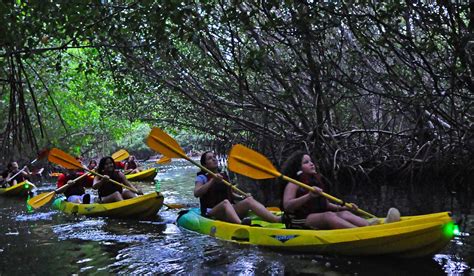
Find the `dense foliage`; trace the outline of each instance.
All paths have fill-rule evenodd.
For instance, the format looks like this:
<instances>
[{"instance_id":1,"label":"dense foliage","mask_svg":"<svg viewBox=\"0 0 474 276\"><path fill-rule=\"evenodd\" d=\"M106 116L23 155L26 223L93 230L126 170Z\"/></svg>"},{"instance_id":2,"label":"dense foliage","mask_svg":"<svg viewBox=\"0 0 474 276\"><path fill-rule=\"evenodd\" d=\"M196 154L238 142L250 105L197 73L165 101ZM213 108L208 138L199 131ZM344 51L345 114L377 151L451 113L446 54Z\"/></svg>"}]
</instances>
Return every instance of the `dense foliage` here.
<instances>
[{"instance_id":1,"label":"dense foliage","mask_svg":"<svg viewBox=\"0 0 474 276\"><path fill-rule=\"evenodd\" d=\"M302 148L313 152L329 179L345 182L349 180L390 181L396 178L407 183L442 181L466 184L474 169L473 115L474 19L473 4L441 1L435 3L371 1L357 5L350 2L318 3L310 1L117 1L49 3L36 4L19 1L2 5L1 32L6 34L1 42L1 109L11 115L2 118L3 146L17 144L25 137L39 137L39 131L16 133L15 129L30 128L32 119L50 137L49 141L74 141L56 133L61 125L70 132L91 131L94 142L117 138L133 128L124 122L142 122L187 132L205 132L214 138L213 146L223 150L238 142L252 146L269 156L279 165L292 150ZM82 138L76 141L76 147L90 142ZM43 114L54 114L48 119Z\"/></svg>"}]
</instances>

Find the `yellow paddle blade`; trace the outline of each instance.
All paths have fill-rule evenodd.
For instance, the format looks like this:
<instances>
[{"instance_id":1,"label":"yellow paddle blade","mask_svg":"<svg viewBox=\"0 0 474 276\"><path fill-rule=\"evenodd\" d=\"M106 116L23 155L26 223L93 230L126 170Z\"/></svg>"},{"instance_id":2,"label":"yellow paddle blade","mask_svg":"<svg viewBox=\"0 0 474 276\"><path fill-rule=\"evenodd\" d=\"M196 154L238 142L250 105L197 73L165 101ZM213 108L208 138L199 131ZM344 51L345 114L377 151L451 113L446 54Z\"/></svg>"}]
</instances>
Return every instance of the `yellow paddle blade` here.
<instances>
[{"instance_id":1,"label":"yellow paddle blade","mask_svg":"<svg viewBox=\"0 0 474 276\"><path fill-rule=\"evenodd\" d=\"M39 208L49 202L50 202L53 197L54 197L55 193L53 190L52 192L44 193L42 193L28 200L27 203L29 205L35 209Z\"/></svg>"},{"instance_id":2,"label":"yellow paddle blade","mask_svg":"<svg viewBox=\"0 0 474 276\"><path fill-rule=\"evenodd\" d=\"M124 160L129 157L129 154L126 150L122 149L121 149L114 153L113 153L111 157L115 160L113 161L120 161Z\"/></svg>"},{"instance_id":3,"label":"yellow paddle blade","mask_svg":"<svg viewBox=\"0 0 474 276\"><path fill-rule=\"evenodd\" d=\"M171 162L171 158L167 157L168 156L163 156L163 157L155 162L158 164L164 164L169 163Z\"/></svg>"},{"instance_id":4,"label":"yellow paddle blade","mask_svg":"<svg viewBox=\"0 0 474 276\"><path fill-rule=\"evenodd\" d=\"M254 179L264 179L275 178L281 176L281 173L278 172L270 161L264 156L259 153L240 144L238 144L233 146L230 152L228 160L228 168L232 171Z\"/></svg>"},{"instance_id":5,"label":"yellow paddle blade","mask_svg":"<svg viewBox=\"0 0 474 276\"><path fill-rule=\"evenodd\" d=\"M147 145L155 151L160 153L170 158L185 158L186 156L183 150L175 140L162 130L160 128L155 127L151 131L146 141Z\"/></svg>"},{"instance_id":6,"label":"yellow paddle blade","mask_svg":"<svg viewBox=\"0 0 474 276\"><path fill-rule=\"evenodd\" d=\"M81 163L75 159L75 158L64 152L56 148L54 148L49 151L48 156L48 160L53 163L57 164L67 169L81 169L82 167Z\"/></svg>"}]
</instances>

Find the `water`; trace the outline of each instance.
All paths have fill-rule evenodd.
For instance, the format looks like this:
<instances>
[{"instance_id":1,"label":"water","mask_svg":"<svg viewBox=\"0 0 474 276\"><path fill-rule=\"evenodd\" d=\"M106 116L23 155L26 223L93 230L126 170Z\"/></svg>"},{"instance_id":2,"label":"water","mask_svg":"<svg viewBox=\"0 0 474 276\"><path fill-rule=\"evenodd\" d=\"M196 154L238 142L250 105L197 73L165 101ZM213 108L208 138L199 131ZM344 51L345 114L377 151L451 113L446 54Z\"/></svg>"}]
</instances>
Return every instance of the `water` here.
<instances>
[{"instance_id":1,"label":"water","mask_svg":"<svg viewBox=\"0 0 474 276\"><path fill-rule=\"evenodd\" d=\"M221 275L226 274L266 274L270 275L297 274L361 275L370 274L400 275L411 274L441 275L450 274L474 274L474 220L473 216L466 217L462 228L463 232L444 250L431 258L408 260L372 257L368 258L360 258L277 252L253 246L238 245L200 235L177 227L174 222L179 210L162 209L157 218L149 221L122 220L103 218L76 217L63 214L50 209L48 205L32 213L27 212L24 200L0 197L0 275L53 274L91 274L95 275L110 274L199 274ZM166 203L177 203L196 208L199 202L192 195L194 175L197 169L180 160L160 167L158 177ZM145 192L154 190L156 184L152 183L135 183ZM55 187L52 182L39 185L40 192L49 191Z\"/></svg>"}]
</instances>

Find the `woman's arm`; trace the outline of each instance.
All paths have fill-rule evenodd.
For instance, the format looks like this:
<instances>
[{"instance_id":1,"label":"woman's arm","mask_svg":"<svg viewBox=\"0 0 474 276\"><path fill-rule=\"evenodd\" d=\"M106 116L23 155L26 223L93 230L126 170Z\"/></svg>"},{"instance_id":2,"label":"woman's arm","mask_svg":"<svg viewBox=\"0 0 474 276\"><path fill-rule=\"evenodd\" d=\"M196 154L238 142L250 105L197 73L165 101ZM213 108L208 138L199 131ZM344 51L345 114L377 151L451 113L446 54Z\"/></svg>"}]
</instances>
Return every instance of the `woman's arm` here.
<instances>
[{"instance_id":1,"label":"woman's arm","mask_svg":"<svg viewBox=\"0 0 474 276\"><path fill-rule=\"evenodd\" d=\"M139 189L138 189L128 181L123 173L119 172L119 177L121 178L121 182L125 185L132 188L133 189L139 192L137 193L139 194L143 194L143 192Z\"/></svg>"},{"instance_id":2,"label":"woman's arm","mask_svg":"<svg viewBox=\"0 0 474 276\"><path fill-rule=\"evenodd\" d=\"M352 203L345 203L352 206L352 208L351 208L347 206L342 206L337 204L331 203L328 202L328 209L331 211L337 212L342 211L348 211L355 212L358 210L358 206L356 204Z\"/></svg>"},{"instance_id":3,"label":"woman's arm","mask_svg":"<svg viewBox=\"0 0 474 276\"><path fill-rule=\"evenodd\" d=\"M97 176L95 176L93 183L92 188L97 190L98 189L105 183L109 181L110 177L106 175L105 174L102 178Z\"/></svg>"},{"instance_id":4,"label":"woman's arm","mask_svg":"<svg viewBox=\"0 0 474 276\"><path fill-rule=\"evenodd\" d=\"M209 189L216 181L218 179L222 180L223 178L220 174L216 174L216 177L213 177L209 179L206 183L201 183L203 182L197 181L195 183L194 196L197 197L201 197L205 194L206 194Z\"/></svg>"}]
</instances>

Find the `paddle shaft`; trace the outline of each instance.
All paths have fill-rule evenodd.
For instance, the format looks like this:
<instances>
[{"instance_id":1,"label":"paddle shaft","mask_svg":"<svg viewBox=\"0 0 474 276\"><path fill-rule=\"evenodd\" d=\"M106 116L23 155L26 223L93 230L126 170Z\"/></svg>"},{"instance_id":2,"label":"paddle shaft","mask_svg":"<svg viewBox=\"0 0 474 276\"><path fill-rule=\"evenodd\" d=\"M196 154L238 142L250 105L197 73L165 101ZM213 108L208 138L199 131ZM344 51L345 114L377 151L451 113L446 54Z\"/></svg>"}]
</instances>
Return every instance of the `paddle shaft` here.
<instances>
[{"instance_id":1,"label":"paddle shaft","mask_svg":"<svg viewBox=\"0 0 474 276\"><path fill-rule=\"evenodd\" d=\"M186 159L203 170L215 177L217 177L217 175L216 174L200 164L191 159L186 156ZM238 188L234 185L233 185L229 182L223 179L222 178L222 182L230 187L241 194L242 195L246 197L250 196L249 195Z\"/></svg>"},{"instance_id":2,"label":"paddle shaft","mask_svg":"<svg viewBox=\"0 0 474 276\"><path fill-rule=\"evenodd\" d=\"M340 205L345 206L349 208L352 208L351 204L347 203L342 200L332 196L324 192L317 192L317 190L310 186L306 184L286 176L282 175L281 174L281 178L286 181L290 182L308 190L312 192L314 192L332 201ZM366 216L370 217L375 218L376 216L365 211L361 209L357 209L357 212Z\"/></svg>"},{"instance_id":3,"label":"paddle shaft","mask_svg":"<svg viewBox=\"0 0 474 276\"><path fill-rule=\"evenodd\" d=\"M13 179L27 168L25 165L23 168L14 175L5 181L7 182L11 181ZM30 162L30 165L34 163L39 159L37 158L34 159L34 160Z\"/></svg>"},{"instance_id":4,"label":"paddle shaft","mask_svg":"<svg viewBox=\"0 0 474 276\"><path fill-rule=\"evenodd\" d=\"M161 141L161 139L157 138L163 146L167 147L170 150L174 152L183 158L187 160L212 176L217 177L217 175L213 172L190 158L185 154L171 146ZM236 187L236 186L223 179L222 178L222 182L230 187L242 195L246 197L250 196L249 195Z\"/></svg>"},{"instance_id":5,"label":"paddle shaft","mask_svg":"<svg viewBox=\"0 0 474 276\"><path fill-rule=\"evenodd\" d=\"M88 173L86 173L76 178L72 181L73 183L68 184L68 183L61 187L51 192L50 192L43 196L31 202L35 203L39 202L43 200L48 197L49 197L53 194L60 193L60 191L73 184L79 180L80 180L86 176L91 175ZM49 200L44 203L45 204L50 201ZM30 199L33 200L34 198ZM43 204L39 205L42 206Z\"/></svg>"},{"instance_id":6,"label":"paddle shaft","mask_svg":"<svg viewBox=\"0 0 474 276\"><path fill-rule=\"evenodd\" d=\"M238 160L238 161L243 163L247 165L258 169L272 175L276 177L281 177L284 181L290 182L310 191L317 193L326 198L334 202L352 209L352 207L350 204L346 203L340 199L339 199L328 194L323 192L317 192L317 190L310 186L306 184L286 176L277 171L269 169L259 164L245 159L238 156L232 157ZM375 218L376 216L365 211L361 209L357 209L357 213L358 212L366 216L373 217Z\"/></svg>"},{"instance_id":7,"label":"paddle shaft","mask_svg":"<svg viewBox=\"0 0 474 276\"><path fill-rule=\"evenodd\" d=\"M140 193L137 190L131 187L118 182L114 180L109 178L108 182L109 181L112 182L112 183L123 187L124 188L128 189L133 192L138 193ZM105 176L100 174L94 171L84 168L84 170L85 170L91 174L92 174L99 177L103 178Z\"/></svg>"},{"instance_id":8,"label":"paddle shaft","mask_svg":"<svg viewBox=\"0 0 474 276\"><path fill-rule=\"evenodd\" d=\"M71 181L73 182L69 184L66 183L65 185L59 188L54 191L56 193L61 193L61 190L66 189L64 188L69 187L70 184L72 185L76 182L87 176L92 175L89 173L85 173L81 175L73 180Z\"/></svg>"},{"instance_id":9,"label":"paddle shaft","mask_svg":"<svg viewBox=\"0 0 474 276\"><path fill-rule=\"evenodd\" d=\"M55 194L60 192L61 190L65 189L79 180L80 180L85 177L91 175L90 173L85 173L71 181L74 183L67 183L63 186L55 190L44 195L37 199L35 199L36 197L31 198L32 204L30 205L34 205L39 202L40 202L49 197L49 200L44 201L43 203L38 206L34 208L38 208L49 202ZM116 158L122 157L126 154L128 154L129 153L124 150L118 151L120 153L121 153L119 157ZM118 152L114 153L115 156ZM35 159L32 163L34 163Z\"/></svg>"}]
</instances>

